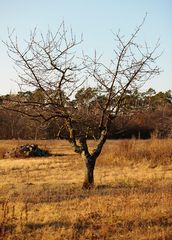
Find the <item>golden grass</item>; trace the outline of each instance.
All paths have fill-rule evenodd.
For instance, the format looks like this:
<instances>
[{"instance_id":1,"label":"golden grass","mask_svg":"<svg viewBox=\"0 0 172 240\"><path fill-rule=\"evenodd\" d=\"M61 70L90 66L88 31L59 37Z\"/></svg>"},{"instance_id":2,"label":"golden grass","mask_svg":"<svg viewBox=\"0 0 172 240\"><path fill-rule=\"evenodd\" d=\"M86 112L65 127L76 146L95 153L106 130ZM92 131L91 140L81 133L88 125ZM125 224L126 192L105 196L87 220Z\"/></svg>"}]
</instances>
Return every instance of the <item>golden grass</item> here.
<instances>
[{"instance_id":1,"label":"golden grass","mask_svg":"<svg viewBox=\"0 0 172 240\"><path fill-rule=\"evenodd\" d=\"M95 172L95 178L96 188L90 191L83 191L81 188L84 175L84 164L78 155L73 153L67 141L37 141L40 146L49 150L58 155L45 158L13 159L4 159L1 157L0 164L0 239L9 239L22 240L26 239L37 240L43 239L50 240L90 239L111 240L172 240L172 140L159 140L154 139L145 141L140 140L108 141L105 146L102 153L97 162ZM0 141L0 157L6 149L10 149L17 145L20 145L29 141ZM89 144L92 149L95 145L91 140Z\"/></svg>"}]
</instances>

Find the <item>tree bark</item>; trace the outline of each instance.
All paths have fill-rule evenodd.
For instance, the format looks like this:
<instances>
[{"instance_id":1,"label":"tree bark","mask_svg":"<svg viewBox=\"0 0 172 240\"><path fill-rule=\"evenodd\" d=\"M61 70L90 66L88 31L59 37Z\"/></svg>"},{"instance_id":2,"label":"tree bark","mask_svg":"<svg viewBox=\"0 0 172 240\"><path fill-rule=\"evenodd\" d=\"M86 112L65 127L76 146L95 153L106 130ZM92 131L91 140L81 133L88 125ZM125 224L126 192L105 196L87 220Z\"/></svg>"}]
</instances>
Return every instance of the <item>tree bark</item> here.
<instances>
[{"instance_id":1,"label":"tree bark","mask_svg":"<svg viewBox=\"0 0 172 240\"><path fill-rule=\"evenodd\" d=\"M84 136L82 137L81 137L79 141L81 146L81 152L82 150L81 155L83 160L84 160L86 168L85 171L85 178L83 184L83 189L90 189L94 187L94 166L95 168L96 157L93 156L89 153L87 143L86 141L86 137Z\"/></svg>"},{"instance_id":2,"label":"tree bark","mask_svg":"<svg viewBox=\"0 0 172 240\"><path fill-rule=\"evenodd\" d=\"M94 170L96 159L94 159L90 156L88 157L84 156L84 160L86 165L85 176L85 178L83 184L83 189L90 189L94 187Z\"/></svg>"},{"instance_id":3,"label":"tree bark","mask_svg":"<svg viewBox=\"0 0 172 240\"><path fill-rule=\"evenodd\" d=\"M69 132L69 139L68 139L72 147L76 153L81 153L82 151L81 147L77 145L76 139L75 132L73 127L71 118L69 117L66 121L66 125Z\"/></svg>"}]
</instances>

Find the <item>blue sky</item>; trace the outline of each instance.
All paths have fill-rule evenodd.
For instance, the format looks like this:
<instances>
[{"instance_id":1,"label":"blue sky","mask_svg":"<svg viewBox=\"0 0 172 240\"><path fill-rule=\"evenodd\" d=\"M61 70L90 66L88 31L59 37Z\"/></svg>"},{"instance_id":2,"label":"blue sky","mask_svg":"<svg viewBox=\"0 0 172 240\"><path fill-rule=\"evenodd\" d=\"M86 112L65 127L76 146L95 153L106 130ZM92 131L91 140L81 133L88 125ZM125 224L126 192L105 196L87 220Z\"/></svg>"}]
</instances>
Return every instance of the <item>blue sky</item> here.
<instances>
[{"instance_id":1,"label":"blue sky","mask_svg":"<svg viewBox=\"0 0 172 240\"><path fill-rule=\"evenodd\" d=\"M40 30L44 32L49 28L55 31L62 21L63 19L68 27L72 27L73 31L78 37L83 33L84 39L83 48L85 52L92 54L96 48L98 53L103 53L106 59L110 59L112 56L112 50L114 46L112 31L116 33L120 27L121 32L128 36L132 33L136 26L140 24L147 11L148 15L146 21L140 33L139 40L147 41L151 46L160 38L161 45L160 50L165 51L157 63L163 71L160 76L156 77L150 82L146 84L145 88L152 87L157 91L172 89L172 36L172 0L60 0L4 0L0 0L0 64L1 68L0 75L0 94L8 93L17 89L15 81L17 78L15 71L13 69L13 62L7 57L6 49L1 40L7 40L7 28L11 29L15 28L17 34L20 39L26 39L32 29L36 26Z\"/></svg>"}]
</instances>

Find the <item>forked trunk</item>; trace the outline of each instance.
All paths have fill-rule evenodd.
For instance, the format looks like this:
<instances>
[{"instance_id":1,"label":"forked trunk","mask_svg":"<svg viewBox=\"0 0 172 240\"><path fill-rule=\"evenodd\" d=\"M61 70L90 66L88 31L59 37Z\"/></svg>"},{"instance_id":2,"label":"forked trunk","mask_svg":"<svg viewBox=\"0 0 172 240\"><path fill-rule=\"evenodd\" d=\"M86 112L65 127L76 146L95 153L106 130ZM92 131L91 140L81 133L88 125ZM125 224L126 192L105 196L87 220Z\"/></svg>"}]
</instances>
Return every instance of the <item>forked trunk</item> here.
<instances>
[{"instance_id":1,"label":"forked trunk","mask_svg":"<svg viewBox=\"0 0 172 240\"><path fill-rule=\"evenodd\" d=\"M107 138L107 128L105 131L105 129L101 131L101 134L95 149L94 149L91 154L88 149L86 138L85 136L80 137L79 142L80 145L78 145L76 139L75 132L72 125L72 121L69 117L66 121L66 125L69 131L70 136L69 137L69 141L73 148L75 152L79 153L81 154L86 166L85 173L85 178L83 184L83 189L90 189L94 187L94 169L96 161L102 150L102 148Z\"/></svg>"},{"instance_id":2,"label":"forked trunk","mask_svg":"<svg viewBox=\"0 0 172 240\"><path fill-rule=\"evenodd\" d=\"M107 133L106 131L102 131L101 134L101 136L98 142L96 147L91 154L89 153L87 144L86 139L85 137L80 138L81 152L82 157L85 162L86 168L85 174L85 178L83 184L83 189L90 189L94 187L94 169L96 161L96 160L100 154L102 150L102 148L105 142L107 137Z\"/></svg>"},{"instance_id":3,"label":"forked trunk","mask_svg":"<svg viewBox=\"0 0 172 240\"><path fill-rule=\"evenodd\" d=\"M94 171L95 163L95 159L93 159L93 158L89 156L90 157L85 157L84 155L84 159L86 166L85 174L85 178L83 184L83 189L90 189L94 187Z\"/></svg>"}]
</instances>

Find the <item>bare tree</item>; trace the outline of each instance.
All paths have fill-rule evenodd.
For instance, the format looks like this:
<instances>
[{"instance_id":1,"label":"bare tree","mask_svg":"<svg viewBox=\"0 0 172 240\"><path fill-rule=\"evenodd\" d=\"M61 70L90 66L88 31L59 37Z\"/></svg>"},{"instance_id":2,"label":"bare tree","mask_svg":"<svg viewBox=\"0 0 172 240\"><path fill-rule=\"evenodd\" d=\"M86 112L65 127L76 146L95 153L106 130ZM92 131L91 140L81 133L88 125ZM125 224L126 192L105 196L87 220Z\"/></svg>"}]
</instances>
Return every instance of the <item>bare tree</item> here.
<instances>
[{"instance_id":1,"label":"bare tree","mask_svg":"<svg viewBox=\"0 0 172 240\"><path fill-rule=\"evenodd\" d=\"M63 22L57 31L54 35L50 30L46 35L38 34L36 29L31 33L29 41L26 41L26 48L22 50L18 42L17 38L14 38L14 34L9 34L9 40L5 43L8 49L9 55L13 60L18 69L19 83L21 93L20 98L14 97L12 100L8 99L4 100L4 108L11 110L17 111L39 121L47 122L53 119L62 118L69 133L69 140L75 152L81 154L86 166L86 170L83 188L87 189L94 186L94 169L96 160L100 154L108 136L112 121L119 115L125 113L125 101L128 90L132 91L135 87L139 88L149 79L153 76L159 73L159 69L155 64L157 58L156 51L159 45L158 42L152 50L146 44L140 45L136 42L136 38L143 24L137 27L135 31L127 40L119 33L114 35L117 47L113 51L114 59L110 60L110 65L105 65L98 56L92 58L85 55L83 59L77 57L77 47L83 40L77 41L72 32L68 34ZM97 131L99 131L99 138L93 151L89 151L86 137L86 133L76 134L74 122L79 121L77 114L77 107L72 105L71 100L74 95L83 84L86 79L92 81L94 80L100 96L104 97L102 104L98 104L98 108L99 124L97 124ZM39 94L34 94L30 95L25 92L30 87L34 92L39 91Z\"/></svg>"}]
</instances>

